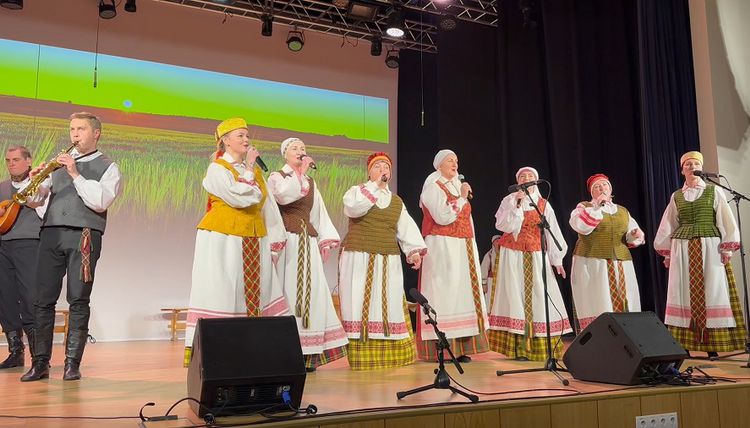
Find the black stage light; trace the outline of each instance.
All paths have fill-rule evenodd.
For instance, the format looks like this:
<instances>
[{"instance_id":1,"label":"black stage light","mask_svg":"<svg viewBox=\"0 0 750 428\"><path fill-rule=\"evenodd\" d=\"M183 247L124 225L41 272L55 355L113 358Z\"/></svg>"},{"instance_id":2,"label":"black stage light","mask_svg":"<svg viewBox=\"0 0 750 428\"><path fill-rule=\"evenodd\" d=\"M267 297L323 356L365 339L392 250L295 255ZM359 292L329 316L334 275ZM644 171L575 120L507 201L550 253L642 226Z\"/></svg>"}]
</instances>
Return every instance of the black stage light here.
<instances>
[{"instance_id":1,"label":"black stage light","mask_svg":"<svg viewBox=\"0 0 750 428\"><path fill-rule=\"evenodd\" d=\"M130 13L135 13L137 9L136 2L136 0L126 0L125 7L124 5L124 10Z\"/></svg>"},{"instance_id":2,"label":"black stage light","mask_svg":"<svg viewBox=\"0 0 750 428\"><path fill-rule=\"evenodd\" d=\"M261 17L262 25L262 29L261 34L265 37L271 37L273 30L273 16L269 14L263 14Z\"/></svg>"},{"instance_id":3,"label":"black stage light","mask_svg":"<svg viewBox=\"0 0 750 428\"><path fill-rule=\"evenodd\" d=\"M397 8L393 8L389 11L387 20L386 33L390 36L399 38L404 36L405 32L405 14L403 9Z\"/></svg>"},{"instance_id":4,"label":"black stage light","mask_svg":"<svg viewBox=\"0 0 750 428\"><path fill-rule=\"evenodd\" d=\"M381 36L377 35L376 35L372 37L371 42L371 47L370 54L373 56L380 56L382 52L382 40Z\"/></svg>"},{"instance_id":5,"label":"black stage light","mask_svg":"<svg viewBox=\"0 0 750 428\"><path fill-rule=\"evenodd\" d=\"M385 60L386 65L388 68L395 69L399 67L399 54L398 50L392 48L387 51L387 54Z\"/></svg>"},{"instance_id":6,"label":"black stage light","mask_svg":"<svg viewBox=\"0 0 750 428\"><path fill-rule=\"evenodd\" d=\"M19 10L23 9L23 0L0 0L0 6L8 9L15 10Z\"/></svg>"},{"instance_id":7,"label":"black stage light","mask_svg":"<svg viewBox=\"0 0 750 428\"><path fill-rule=\"evenodd\" d=\"M302 50L304 45L304 34L295 27L291 30L288 32L287 43L288 49L294 52L298 52Z\"/></svg>"},{"instance_id":8,"label":"black stage light","mask_svg":"<svg viewBox=\"0 0 750 428\"><path fill-rule=\"evenodd\" d=\"M113 19L116 15L116 9L114 0L100 0L99 5L99 14L100 18L105 19Z\"/></svg>"}]
</instances>

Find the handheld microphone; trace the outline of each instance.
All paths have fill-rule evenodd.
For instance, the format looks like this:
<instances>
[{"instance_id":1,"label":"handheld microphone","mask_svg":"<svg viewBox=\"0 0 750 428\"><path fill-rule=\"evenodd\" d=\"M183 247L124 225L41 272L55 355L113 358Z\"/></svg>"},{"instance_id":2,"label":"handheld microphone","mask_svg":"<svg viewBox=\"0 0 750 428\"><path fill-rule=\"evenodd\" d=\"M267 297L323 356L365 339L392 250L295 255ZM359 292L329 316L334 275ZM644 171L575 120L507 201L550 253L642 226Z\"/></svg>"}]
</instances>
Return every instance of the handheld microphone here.
<instances>
[{"instance_id":1,"label":"handheld microphone","mask_svg":"<svg viewBox=\"0 0 750 428\"><path fill-rule=\"evenodd\" d=\"M463 174L458 174L457 178L459 179L461 183L462 183L466 182L465 177ZM473 199L473 192L471 191L470 190L466 198L470 200Z\"/></svg>"},{"instance_id":2,"label":"handheld microphone","mask_svg":"<svg viewBox=\"0 0 750 428\"><path fill-rule=\"evenodd\" d=\"M310 166L311 169L316 170L317 168L315 162L311 162L309 166ZM297 158L300 160L304 159L306 157L310 157L306 155L301 155Z\"/></svg>"},{"instance_id":3,"label":"handheld microphone","mask_svg":"<svg viewBox=\"0 0 750 428\"><path fill-rule=\"evenodd\" d=\"M255 160L255 162L264 172L268 172L268 168L260 156L257 156Z\"/></svg>"},{"instance_id":4,"label":"handheld microphone","mask_svg":"<svg viewBox=\"0 0 750 428\"><path fill-rule=\"evenodd\" d=\"M693 171L693 175L696 176L704 178L718 178L722 177L722 175L717 173L705 172L706 171L695 170L697 171Z\"/></svg>"},{"instance_id":5,"label":"handheld microphone","mask_svg":"<svg viewBox=\"0 0 750 428\"><path fill-rule=\"evenodd\" d=\"M429 305L427 298L420 293L416 288L411 288L409 291L409 295L414 299L416 303L423 307L425 314L428 310L434 314L436 314L435 310Z\"/></svg>"},{"instance_id":6,"label":"handheld microphone","mask_svg":"<svg viewBox=\"0 0 750 428\"><path fill-rule=\"evenodd\" d=\"M520 184L515 184L508 187L508 191L509 193L513 193L523 189L527 189L528 188L539 184L545 182L545 180L539 179L541 180L537 180Z\"/></svg>"},{"instance_id":7,"label":"handheld microphone","mask_svg":"<svg viewBox=\"0 0 750 428\"><path fill-rule=\"evenodd\" d=\"M381 178L381 181L385 183L389 182L388 181L388 178L386 174L383 174Z\"/></svg>"}]
</instances>

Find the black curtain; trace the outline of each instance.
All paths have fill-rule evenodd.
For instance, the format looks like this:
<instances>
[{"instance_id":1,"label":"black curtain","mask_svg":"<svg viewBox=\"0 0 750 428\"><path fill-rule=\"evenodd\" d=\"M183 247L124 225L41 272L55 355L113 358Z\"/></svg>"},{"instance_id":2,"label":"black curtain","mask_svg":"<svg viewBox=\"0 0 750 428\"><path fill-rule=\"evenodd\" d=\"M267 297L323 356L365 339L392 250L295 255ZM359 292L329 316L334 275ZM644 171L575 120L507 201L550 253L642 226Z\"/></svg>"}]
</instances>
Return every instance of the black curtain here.
<instances>
[{"instance_id":1,"label":"black curtain","mask_svg":"<svg viewBox=\"0 0 750 428\"><path fill-rule=\"evenodd\" d=\"M554 185L550 199L569 249L564 265L569 272L570 256L577 237L568 224L569 215L578 202L591 198L585 186L586 177L598 172L606 173L612 181L616 201L628 209L647 234L648 244L632 252L640 284L643 309L663 314L666 280L651 247L654 234L670 192L679 185L677 160L682 152L698 146L687 1L573 0L521 1L530 8L524 15L515 1L499 2L500 25L495 29L461 22L455 31L439 34L437 56L403 51L399 78L399 189L416 221L422 220L416 206L424 177L432 170L431 159L438 148L452 148L459 156L460 170L474 186L473 214L480 252L489 249L489 237L495 233L494 214L519 166L533 166ZM424 88L425 121L423 126L415 98L417 88ZM567 303L570 307L570 287L567 280L559 281Z\"/></svg>"}]
</instances>

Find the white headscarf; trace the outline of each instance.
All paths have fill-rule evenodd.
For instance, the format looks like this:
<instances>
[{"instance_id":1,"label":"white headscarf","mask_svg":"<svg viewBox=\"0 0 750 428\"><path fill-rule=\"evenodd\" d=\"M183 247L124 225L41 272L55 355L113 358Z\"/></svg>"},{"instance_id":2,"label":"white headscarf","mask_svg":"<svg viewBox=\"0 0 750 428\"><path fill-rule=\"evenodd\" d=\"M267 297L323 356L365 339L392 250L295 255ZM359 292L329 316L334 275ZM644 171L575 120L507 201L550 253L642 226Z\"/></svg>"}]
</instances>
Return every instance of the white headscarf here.
<instances>
[{"instance_id":1,"label":"white headscarf","mask_svg":"<svg viewBox=\"0 0 750 428\"><path fill-rule=\"evenodd\" d=\"M435 156L433 161L433 165L435 170L438 170L440 165L447 156L452 155L450 154L455 155L455 154L452 150L448 149L443 149L438 152Z\"/></svg>"},{"instance_id":2,"label":"white headscarf","mask_svg":"<svg viewBox=\"0 0 750 428\"><path fill-rule=\"evenodd\" d=\"M433 162L433 166L436 170L427 177L423 185L423 193L429 185L434 185L442 176L441 172L438 169L441 163L450 155L455 155L454 151L447 149L443 149L438 152L435 156ZM451 180L449 182L453 181L456 186L456 188L460 188L460 181L456 176ZM421 199L420 201L420 206L422 206Z\"/></svg>"},{"instance_id":3,"label":"white headscarf","mask_svg":"<svg viewBox=\"0 0 750 428\"><path fill-rule=\"evenodd\" d=\"M304 144L304 142L298 138L294 137L292 137L285 139L281 144L280 150L283 157L284 156L287 149L290 144L298 142Z\"/></svg>"},{"instance_id":4,"label":"white headscarf","mask_svg":"<svg viewBox=\"0 0 750 428\"><path fill-rule=\"evenodd\" d=\"M517 181L522 172L527 171L528 171L532 172L535 176L535 180L539 180L539 175L537 170L534 168L529 166L525 166L520 168L517 172L515 176Z\"/></svg>"}]
</instances>

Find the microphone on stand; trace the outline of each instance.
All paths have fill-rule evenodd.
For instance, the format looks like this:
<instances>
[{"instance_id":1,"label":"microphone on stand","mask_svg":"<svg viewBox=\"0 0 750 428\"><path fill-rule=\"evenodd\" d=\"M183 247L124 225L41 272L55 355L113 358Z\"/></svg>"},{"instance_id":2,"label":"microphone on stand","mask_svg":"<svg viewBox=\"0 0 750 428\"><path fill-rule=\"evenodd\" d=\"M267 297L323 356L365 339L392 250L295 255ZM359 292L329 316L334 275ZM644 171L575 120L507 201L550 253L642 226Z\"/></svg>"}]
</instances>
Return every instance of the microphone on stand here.
<instances>
[{"instance_id":1,"label":"microphone on stand","mask_svg":"<svg viewBox=\"0 0 750 428\"><path fill-rule=\"evenodd\" d=\"M317 168L315 162L311 162L309 166L310 166L311 169L316 170ZM305 158L306 157L310 157L306 155L299 155L298 159L301 160Z\"/></svg>"},{"instance_id":2,"label":"microphone on stand","mask_svg":"<svg viewBox=\"0 0 750 428\"><path fill-rule=\"evenodd\" d=\"M458 174L457 177L460 181L462 183L466 182L465 177L463 174ZM473 199L473 192L471 191L470 190L466 198L470 200Z\"/></svg>"},{"instance_id":3,"label":"microphone on stand","mask_svg":"<svg viewBox=\"0 0 750 428\"><path fill-rule=\"evenodd\" d=\"M723 177L721 174L708 172L697 170L692 172L694 176L697 176L703 178L719 178Z\"/></svg>"},{"instance_id":4,"label":"microphone on stand","mask_svg":"<svg viewBox=\"0 0 750 428\"><path fill-rule=\"evenodd\" d=\"M414 299L416 303L423 307L426 314L428 311L436 314L435 310L429 305L427 298L420 293L416 288L411 288L409 291L409 295Z\"/></svg>"},{"instance_id":5,"label":"microphone on stand","mask_svg":"<svg viewBox=\"0 0 750 428\"><path fill-rule=\"evenodd\" d=\"M528 188L539 184L545 182L545 180L542 179L520 184L515 184L508 187L508 192L510 193L514 193L520 190Z\"/></svg>"}]
</instances>

